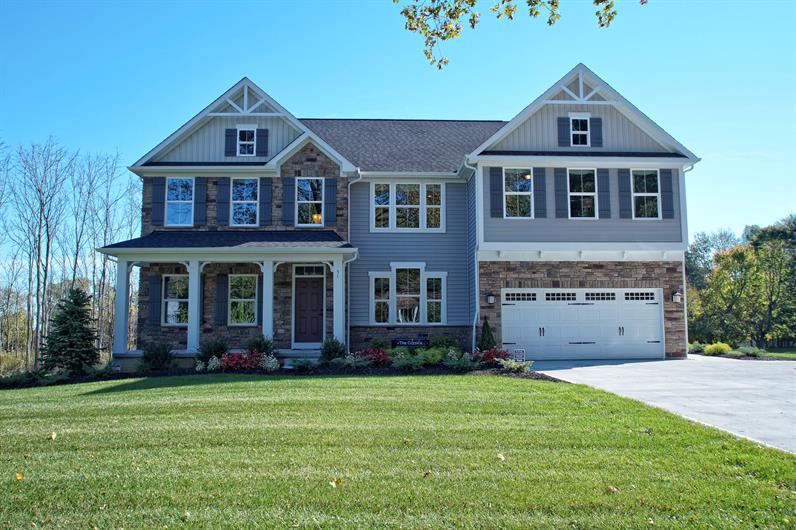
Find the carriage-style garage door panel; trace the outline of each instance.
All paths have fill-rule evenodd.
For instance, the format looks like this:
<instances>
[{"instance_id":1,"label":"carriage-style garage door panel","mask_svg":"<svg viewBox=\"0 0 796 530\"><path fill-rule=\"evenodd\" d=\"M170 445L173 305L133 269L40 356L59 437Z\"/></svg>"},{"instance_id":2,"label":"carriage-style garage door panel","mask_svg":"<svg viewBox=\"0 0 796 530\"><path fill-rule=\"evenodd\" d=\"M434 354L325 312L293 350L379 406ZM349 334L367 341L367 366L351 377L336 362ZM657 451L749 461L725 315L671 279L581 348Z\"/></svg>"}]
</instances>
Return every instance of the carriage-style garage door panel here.
<instances>
[{"instance_id":1,"label":"carriage-style garage door panel","mask_svg":"<svg viewBox=\"0 0 796 530\"><path fill-rule=\"evenodd\" d=\"M504 289L501 294L502 312L502 338L504 348L510 352L524 348L526 359L613 359L664 358L662 289Z\"/></svg>"}]
</instances>

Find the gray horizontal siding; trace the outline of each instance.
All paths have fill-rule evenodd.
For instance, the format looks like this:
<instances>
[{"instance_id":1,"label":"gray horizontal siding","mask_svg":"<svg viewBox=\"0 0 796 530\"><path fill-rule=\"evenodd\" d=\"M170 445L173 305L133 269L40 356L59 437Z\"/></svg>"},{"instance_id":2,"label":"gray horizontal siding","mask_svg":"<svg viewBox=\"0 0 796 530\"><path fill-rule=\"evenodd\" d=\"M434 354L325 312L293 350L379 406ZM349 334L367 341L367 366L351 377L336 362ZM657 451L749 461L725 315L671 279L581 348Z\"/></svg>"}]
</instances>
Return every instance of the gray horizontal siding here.
<instances>
[{"instance_id":1,"label":"gray horizontal siding","mask_svg":"<svg viewBox=\"0 0 796 530\"><path fill-rule=\"evenodd\" d=\"M468 261L466 187L464 183L446 184L446 233L369 233L369 182L352 184L350 220L351 224L350 243L359 249L359 257L350 265L350 325L367 325L369 321L369 271L390 272L390 262L425 262L427 271L447 271L447 325L468 325L469 300L468 281Z\"/></svg>"},{"instance_id":2,"label":"gray horizontal siding","mask_svg":"<svg viewBox=\"0 0 796 530\"><path fill-rule=\"evenodd\" d=\"M544 106L505 138L490 148L490 150L567 150L572 151L596 149L599 148L559 148L557 137L557 117L567 116L569 112L589 112L593 117L602 117L603 143L602 151L615 151L664 152L668 151L652 139L612 106L577 104L568 105L558 104L549 104Z\"/></svg>"},{"instance_id":3,"label":"gray horizontal siding","mask_svg":"<svg viewBox=\"0 0 796 530\"><path fill-rule=\"evenodd\" d=\"M234 161L257 162L266 162L296 138L300 135L285 119L274 117L246 117L242 115L232 117L217 117L213 118L166 153L160 156L156 161L169 162L227 162ZM238 125L249 125L256 124L258 128L269 129L268 157L225 157L224 152L225 141L223 132L228 128L234 128Z\"/></svg>"},{"instance_id":4,"label":"gray horizontal siding","mask_svg":"<svg viewBox=\"0 0 796 530\"><path fill-rule=\"evenodd\" d=\"M674 219L645 220L619 219L618 170L610 169L609 174L611 218L592 220L574 220L549 216L543 219L521 220L508 220L490 217L489 201L485 200L482 206L484 218L484 239L488 242L632 242L681 242L679 183L680 173L674 169L672 175L674 210ZM546 196L548 212L555 212L555 184L552 168L546 171L546 186L549 191ZM483 189L489 189L488 168L483 178Z\"/></svg>"}]
</instances>

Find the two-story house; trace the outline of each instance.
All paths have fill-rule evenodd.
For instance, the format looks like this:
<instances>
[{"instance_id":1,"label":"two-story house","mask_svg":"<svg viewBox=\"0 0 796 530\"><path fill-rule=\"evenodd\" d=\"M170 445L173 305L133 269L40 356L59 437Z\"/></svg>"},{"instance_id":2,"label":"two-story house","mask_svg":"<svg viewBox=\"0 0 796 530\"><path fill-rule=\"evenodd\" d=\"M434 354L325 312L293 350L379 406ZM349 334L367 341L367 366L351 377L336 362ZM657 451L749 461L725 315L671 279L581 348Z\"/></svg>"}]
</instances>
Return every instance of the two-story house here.
<instances>
[{"instance_id":1,"label":"two-story house","mask_svg":"<svg viewBox=\"0 0 796 530\"><path fill-rule=\"evenodd\" d=\"M687 348L683 259L687 240L684 175L699 159L586 67L578 65L509 121L349 119L298 119L245 77L130 167L143 181L142 236L100 249L118 259L114 358L121 362L141 354L127 337L129 273L134 265L140 268L137 346L150 340L171 343L182 356L192 356L205 338L222 337L234 348L260 333L272 338L281 350L317 352L325 337L336 337L356 351L374 339L425 338L440 334L456 336L464 347L472 348L485 317L507 350L523 350L529 359L684 357Z\"/></svg>"}]
</instances>

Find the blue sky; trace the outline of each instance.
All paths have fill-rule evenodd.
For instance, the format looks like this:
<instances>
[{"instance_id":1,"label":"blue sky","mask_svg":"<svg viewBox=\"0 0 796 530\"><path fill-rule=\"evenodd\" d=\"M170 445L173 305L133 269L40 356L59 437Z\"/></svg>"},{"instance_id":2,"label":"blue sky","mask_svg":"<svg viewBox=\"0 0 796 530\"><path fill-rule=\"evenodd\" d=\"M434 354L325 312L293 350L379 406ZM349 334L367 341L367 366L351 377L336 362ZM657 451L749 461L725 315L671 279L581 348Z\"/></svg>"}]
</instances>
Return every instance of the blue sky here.
<instances>
[{"instance_id":1,"label":"blue sky","mask_svg":"<svg viewBox=\"0 0 796 530\"><path fill-rule=\"evenodd\" d=\"M389 0L302 2L100 2L38 2L6 0L0 7L0 138L11 145L45 140L51 133L67 146L86 152L118 152L129 165L242 77L248 76L298 117L353 117L509 119L578 62L583 62L704 160L687 175L689 232L727 227L739 232L746 224L767 224L796 210L796 35L796 3L789 0L732 1L651 0L646 7L633 0L619 1L619 15L611 29L598 30L590 1L563 0L561 21L552 27L523 15L511 22L496 20L487 12L492 0L482 0L483 21L477 30L443 47L452 64L440 72L425 63L420 37L404 31L398 7Z\"/></svg>"}]
</instances>

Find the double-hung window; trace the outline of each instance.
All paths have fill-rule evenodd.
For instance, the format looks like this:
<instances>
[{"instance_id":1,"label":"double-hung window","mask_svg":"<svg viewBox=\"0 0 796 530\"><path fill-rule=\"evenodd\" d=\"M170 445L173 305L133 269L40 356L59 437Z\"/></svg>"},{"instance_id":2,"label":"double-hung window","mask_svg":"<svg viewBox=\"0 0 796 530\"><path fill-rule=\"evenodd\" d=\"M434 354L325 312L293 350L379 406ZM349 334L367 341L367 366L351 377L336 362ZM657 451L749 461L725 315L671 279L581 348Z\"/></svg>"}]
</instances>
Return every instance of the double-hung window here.
<instances>
[{"instance_id":1,"label":"double-hung window","mask_svg":"<svg viewBox=\"0 0 796 530\"><path fill-rule=\"evenodd\" d=\"M237 126L237 152L238 156L255 156L256 150L256 126Z\"/></svg>"},{"instance_id":2,"label":"double-hung window","mask_svg":"<svg viewBox=\"0 0 796 530\"><path fill-rule=\"evenodd\" d=\"M531 169L504 168L503 173L504 218L533 218L534 213L533 196L533 181Z\"/></svg>"},{"instance_id":3,"label":"double-hung window","mask_svg":"<svg viewBox=\"0 0 796 530\"><path fill-rule=\"evenodd\" d=\"M187 326L188 320L188 275L176 274L172 275L164 275L162 282L162 305L161 312L163 325L172 326Z\"/></svg>"},{"instance_id":4,"label":"double-hung window","mask_svg":"<svg viewBox=\"0 0 796 530\"><path fill-rule=\"evenodd\" d=\"M660 183L658 170L632 170L633 219L656 219L660 218Z\"/></svg>"},{"instance_id":5,"label":"double-hung window","mask_svg":"<svg viewBox=\"0 0 796 530\"><path fill-rule=\"evenodd\" d=\"M589 125L590 113L569 113L570 127L570 134L571 146L576 147L586 147L590 146L590 132Z\"/></svg>"},{"instance_id":6,"label":"double-hung window","mask_svg":"<svg viewBox=\"0 0 796 530\"><path fill-rule=\"evenodd\" d=\"M257 321L256 313L257 299L257 275L230 275L228 286L228 324L231 326L246 326L255 325Z\"/></svg>"},{"instance_id":7,"label":"double-hung window","mask_svg":"<svg viewBox=\"0 0 796 530\"><path fill-rule=\"evenodd\" d=\"M446 321L445 300L445 287L446 273L434 272L427 272L424 264L393 264L392 271L388 273L370 273L371 283L371 321L375 324L409 325L430 324L442 324Z\"/></svg>"},{"instance_id":8,"label":"double-hung window","mask_svg":"<svg viewBox=\"0 0 796 530\"><path fill-rule=\"evenodd\" d=\"M324 190L324 178L296 178L295 184L296 190L296 225L309 227L314 226L323 226L324 220L324 206L323 202Z\"/></svg>"},{"instance_id":9,"label":"double-hung window","mask_svg":"<svg viewBox=\"0 0 796 530\"><path fill-rule=\"evenodd\" d=\"M592 169L570 169L568 172L568 187L569 217L574 219L579 218L597 218L597 199L596 176L596 170Z\"/></svg>"},{"instance_id":10,"label":"double-hung window","mask_svg":"<svg viewBox=\"0 0 796 530\"><path fill-rule=\"evenodd\" d=\"M258 209L259 179L255 178L233 178L231 182L231 226L258 226Z\"/></svg>"},{"instance_id":11,"label":"double-hung window","mask_svg":"<svg viewBox=\"0 0 796 530\"><path fill-rule=\"evenodd\" d=\"M383 276L373 276L372 280L373 302L374 300L373 311L373 322L381 324L390 322L391 277L388 275Z\"/></svg>"},{"instance_id":12,"label":"double-hung window","mask_svg":"<svg viewBox=\"0 0 796 530\"><path fill-rule=\"evenodd\" d=\"M445 186L440 183L373 183L371 190L371 226L373 231L444 231L444 208Z\"/></svg>"},{"instance_id":13,"label":"double-hung window","mask_svg":"<svg viewBox=\"0 0 796 530\"><path fill-rule=\"evenodd\" d=\"M396 286L396 295L395 299L396 313L396 323L403 324L420 322L421 294L421 269L417 268L400 268L395 270Z\"/></svg>"},{"instance_id":14,"label":"double-hung window","mask_svg":"<svg viewBox=\"0 0 796 530\"><path fill-rule=\"evenodd\" d=\"M193 218L194 179L191 177L182 177L176 178L168 177L166 183L166 225L175 227L178 226L192 226Z\"/></svg>"}]
</instances>

